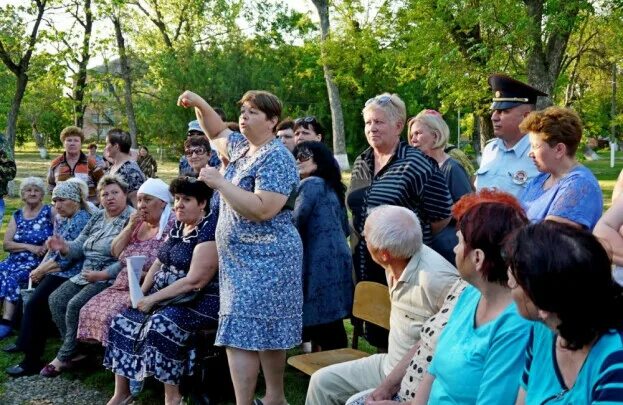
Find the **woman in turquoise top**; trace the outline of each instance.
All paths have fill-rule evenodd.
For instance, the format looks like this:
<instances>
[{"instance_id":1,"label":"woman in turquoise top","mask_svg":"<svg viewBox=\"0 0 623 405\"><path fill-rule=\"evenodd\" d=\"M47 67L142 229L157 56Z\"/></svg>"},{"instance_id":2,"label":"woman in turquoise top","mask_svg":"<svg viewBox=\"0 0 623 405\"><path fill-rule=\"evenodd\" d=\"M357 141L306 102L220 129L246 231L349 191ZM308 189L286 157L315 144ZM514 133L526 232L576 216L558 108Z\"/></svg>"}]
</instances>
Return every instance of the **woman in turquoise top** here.
<instances>
[{"instance_id":1,"label":"woman in turquoise top","mask_svg":"<svg viewBox=\"0 0 623 405\"><path fill-rule=\"evenodd\" d=\"M528 183L525 189L518 196L526 211L528 218L532 221L552 220L592 230L601 216L603 208L603 198L599 183L591 171L577 162L575 154L582 137L582 124L578 115L572 109L557 107L550 107L544 110L532 112L522 122L520 128L529 134L531 149L529 155L541 173Z\"/></svg>"},{"instance_id":2,"label":"woman in turquoise top","mask_svg":"<svg viewBox=\"0 0 623 405\"><path fill-rule=\"evenodd\" d=\"M623 288L612 279L610 259L607 252L597 239L587 231L575 229L567 225L552 223L542 223L528 226L520 231L509 244L506 250L511 262L509 268L509 284L521 315L535 322L526 353L526 359L517 404L623 404Z\"/></svg>"},{"instance_id":3,"label":"woman in turquoise top","mask_svg":"<svg viewBox=\"0 0 623 405\"><path fill-rule=\"evenodd\" d=\"M515 230L525 225L528 221L518 201L512 195L496 191L484 189L476 193L464 196L455 205L453 212L457 220L457 234L459 243L455 249L457 267L464 280L471 284L460 296L453 313L439 338L432 362L419 387L413 403L418 405L471 404L513 404L518 391L525 350L531 325L519 315L508 286L507 270L501 252L505 238Z\"/></svg>"}]
</instances>

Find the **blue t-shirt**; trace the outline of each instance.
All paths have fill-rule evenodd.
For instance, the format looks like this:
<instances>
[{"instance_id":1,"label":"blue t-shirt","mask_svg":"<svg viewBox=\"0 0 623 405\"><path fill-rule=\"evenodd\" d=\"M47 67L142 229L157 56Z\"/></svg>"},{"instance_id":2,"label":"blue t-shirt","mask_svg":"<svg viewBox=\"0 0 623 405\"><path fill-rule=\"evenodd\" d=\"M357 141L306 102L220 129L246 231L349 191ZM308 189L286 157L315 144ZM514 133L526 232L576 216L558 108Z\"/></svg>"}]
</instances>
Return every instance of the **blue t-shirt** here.
<instances>
[{"instance_id":1,"label":"blue t-shirt","mask_svg":"<svg viewBox=\"0 0 623 405\"><path fill-rule=\"evenodd\" d=\"M543 189L544 184L551 175L550 173L541 173L529 183L519 196L520 200L526 211L528 218L534 222L543 221L548 215L558 216L577 223L588 229L592 230L601 216L603 208L603 197L598 181L590 170L583 166L579 165L570 171L554 185L547 190Z\"/></svg>"},{"instance_id":2,"label":"blue t-shirt","mask_svg":"<svg viewBox=\"0 0 623 405\"><path fill-rule=\"evenodd\" d=\"M526 363L521 383L522 387L526 392L525 405L556 404L584 404L623 404L623 329L612 330L600 337L591 349L580 370L573 386L569 389L565 384L555 359L555 350L556 334L546 326L540 323L535 323L526 352Z\"/></svg>"},{"instance_id":3,"label":"blue t-shirt","mask_svg":"<svg viewBox=\"0 0 623 405\"><path fill-rule=\"evenodd\" d=\"M513 301L496 319L474 328L476 310L482 294L474 287L469 285L461 295L452 314L439 339L432 362L428 370L435 378L427 404L435 405L456 404L514 404L518 393L522 367L525 362L525 350L530 333L531 323L520 316Z\"/></svg>"}]
</instances>

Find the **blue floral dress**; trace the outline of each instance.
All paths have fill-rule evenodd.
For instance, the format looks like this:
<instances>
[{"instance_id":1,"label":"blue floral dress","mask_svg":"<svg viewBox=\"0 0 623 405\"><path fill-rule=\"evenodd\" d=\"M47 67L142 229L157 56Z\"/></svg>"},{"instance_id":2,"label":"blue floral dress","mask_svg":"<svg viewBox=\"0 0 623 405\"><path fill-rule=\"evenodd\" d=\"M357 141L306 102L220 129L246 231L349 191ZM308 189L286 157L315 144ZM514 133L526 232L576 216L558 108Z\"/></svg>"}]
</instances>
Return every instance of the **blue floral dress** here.
<instances>
[{"instance_id":1,"label":"blue floral dress","mask_svg":"<svg viewBox=\"0 0 623 405\"><path fill-rule=\"evenodd\" d=\"M37 256L29 251L11 252L8 258L0 263L0 298L4 298L11 302L17 302L20 298L20 289L19 284L27 281L30 271L37 267L40 263L43 257ZM13 239L14 242L41 246L53 233L53 226L52 211L50 205L44 205L35 218L30 219L24 218L22 209L17 210L13 215L16 225L16 230Z\"/></svg>"},{"instance_id":2,"label":"blue floral dress","mask_svg":"<svg viewBox=\"0 0 623 405\"><path fill-rule=\"evenodd\" d=\"M220 302L219 325L216 341L217 345L257 351L264 350L280 350L290 348L300 343L302 328L302 244L290 210L283 210L270 220L259 222L249 220L234 210L221 197L220 216L216 233L217 246L219 257ZM230 161L225 173L225 178L244 190L251 192L262 190L289 196L297 187L299 180L294 158L279 140L274 140L261 147L251 156L247 156L250 144L240 133L232 132L227 143Z\"/></svg>"},{"instance_id":3,"label":"blue floral dress","mask_svg":"<svg viewBox=\"0 0 623 405\"><path fill-rule=\"evenodd\" d=\"M150 314L146 314L136 309L130 308L113 318L108 334L103 365L117 374L130 379L140 381L152 375L161 382L179 386L182 376L192 374L195 358L195 350L187 344L194 331L205 329L216 326L219 306L219 291L218 282L213 280L205 287L203 297L192 304L175 305L167 306ZM183 223L177 222L168 239L159 251L158 258L162 264L161 268L154 276L154 284L150 294L165 288L180 279L186 276L189 270L193 251L196 245L208 241L214 241L214 234L219 212L214 212L207 216L198 224L197 229L188 235L183 235Z\"/></svg>"}]
</instances>

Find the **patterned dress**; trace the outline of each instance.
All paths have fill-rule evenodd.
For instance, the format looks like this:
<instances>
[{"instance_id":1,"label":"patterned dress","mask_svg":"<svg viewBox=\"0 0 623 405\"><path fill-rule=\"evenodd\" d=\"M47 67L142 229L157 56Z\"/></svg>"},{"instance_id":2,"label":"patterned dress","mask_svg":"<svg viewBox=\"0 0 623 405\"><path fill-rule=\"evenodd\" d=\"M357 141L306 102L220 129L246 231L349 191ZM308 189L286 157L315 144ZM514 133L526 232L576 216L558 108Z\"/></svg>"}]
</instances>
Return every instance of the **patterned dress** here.
<instances>
[{"instance_id":1,"label":"patterned dress","mask_svg":"<svg viewBox=\"0 0 623 405\"><path fill-rule=\"evenodd\" d=\"M0 263L0 298L4 298L10 302L17 302L20 298L20 289L19 284L27 281L30 271L37 267L40 263L43 257L38 256L28 251L22 251L18 252L11 252L8 258ZM28 219L24 217L22 209L17 210L13 215L16 225L16 230L13 239L14 242L41 246L53 232L53 228L52 211L50 205L44 205L35 218Z\"/></svg>"},{"instance_id":2,"label":"patterned dress","mask_svg":"<svg viewBox=\"0 0 623 405\"><path fill-rule=\"evenodd\" d=\"M225 200L221 198L220 215L216 235L219 258L221 306L216 344L248 350L280 350L290 348L300 343L302 327L302 242L293 222L292 211L283 210L270 220L259 222L247 219L231 208ZM262 146L251 156L247 156L250 144L240 133L234 132L229 135L228 148L230 163L225 172L225 178L244 190L251 192L262 190L289 196L299 183L298 172L292 155L277 138Z\"/></svg>"},{"instance_id":3,"label":"patterned dress","mask_svg":"<svg viewBox=\"0 0 623 405\"><path fill-rule=\"evenodd\" d=\"M122 269L116 278L112 286L95 296L81 309L77 336L78 340L89 341L106 342L111 321L118 314L130 307L128 276L126 264L126 258L133 256L146 256L147 259L143 267L143 271L148 271L157 257L160 249L165 241L164 237L159 240L154 237L144 241L138 239L137 234L140 227L140 223L135 229L128 244L119 257L119 261L122 265ZM162 236L167 235L175 222L175 216L172 212L169 221Z\"/></svg>"},{"instance_id":4,"label":"patterned dress","mask_svg":"<svg viewBox=\"0 0 623 405\"><path fill-rule=\"evenodd\" d=\"M128 193L130 193L138 190L143 183L145 182L146 178L139 166L137 162L133 160L128 160L123 163L116 171L109 170L108 174L116 175L123 179L128 185Z\"/></svg>"},{"instance_id":5,"label":"patterned dress","mask_svg":"<svg viewBox=\"0 0 623 405\"><path fill-rule=\"evenodd\" d=\"M219 291L218 282L213 280L205 287L203 297L191 304L170 305L149 314L130 308L115 317L110 326L103 365L114 373L133 380L142 380L152 375L161 382L179 386L182 376L192 374L196 354L194 349L187 344L194 331L216 326L219 306ZM190 268L193 250L197 244L214 240L214 234L218 217L217 213L211 213L200 222L196 230L187 235L183 235L183 223L177 223L157 256L163 266L154 276L154 285L150 293L158 291L186 276Z\"/></svg>"}]
</instances>

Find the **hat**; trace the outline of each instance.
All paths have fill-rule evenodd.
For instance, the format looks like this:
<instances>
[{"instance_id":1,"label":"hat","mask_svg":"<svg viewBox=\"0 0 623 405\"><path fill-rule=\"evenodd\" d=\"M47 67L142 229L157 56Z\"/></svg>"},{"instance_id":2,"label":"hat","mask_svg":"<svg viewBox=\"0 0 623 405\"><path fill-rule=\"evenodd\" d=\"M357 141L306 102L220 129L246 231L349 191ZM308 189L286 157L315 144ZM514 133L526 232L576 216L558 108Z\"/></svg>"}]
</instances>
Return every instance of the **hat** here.
<instances>
[{"instance_id":1,"label":"hat","mask_svg":"<svg viewBox=\"0 0 623 405\"><path fill-rule=\"evenodd\" d=\"M203 129L200 126L198 121L197 120L193 120L188 123L188 132L194 131L198 131L199 132L204 133Z\"/></svg>"},{"instance_id":2,"label":"hat","mask_svg":"<svg viewBox=\"0 0 623 405\"><path fill-rule=\"evenodd\" d=\"M167 204L162 212L159 224L159 230L156 236L157 241L161 239L169 219L171 212L171 205L172 197L169 191L169 187L165 182L160 179L148 178L140 187L137 192L137 194L147 194L157 198L163 201Z\"/></svg>"},{"instance_id":3,"label":"hat","mask_svg":"<svg viewBox=\"0 0 623 405\"><path fill-rule=\"evenodd\" d=\"M492 110L506 110L524 104L536 104L537 96L546 96L549 95L524 83L502 74L494 74L489 77L488 82L494 94L491 107Z\"/></svg>"},{"instance_id":4,"label":"hat","mask_svg":"<svg viewBox=\"0 0 623 405\"><path fill-rule=\"evenodd\" d=\"M52 199L53 201L57 198L73 201L79 203L82 201L82 194L81 189L79 184L75 182L64 181L57 184L52 192Z\"/></svg>"}]
</instances>

